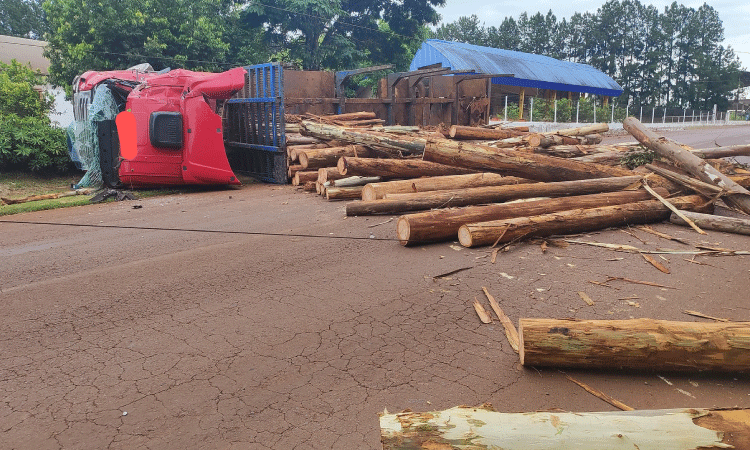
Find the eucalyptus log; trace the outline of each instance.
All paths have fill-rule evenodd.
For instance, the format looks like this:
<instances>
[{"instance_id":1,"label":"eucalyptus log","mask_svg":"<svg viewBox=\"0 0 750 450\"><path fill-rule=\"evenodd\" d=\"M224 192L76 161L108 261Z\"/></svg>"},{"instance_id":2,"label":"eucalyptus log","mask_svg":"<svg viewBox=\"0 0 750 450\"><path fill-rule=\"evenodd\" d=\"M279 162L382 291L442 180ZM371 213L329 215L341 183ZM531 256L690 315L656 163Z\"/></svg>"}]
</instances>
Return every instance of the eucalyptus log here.
<instances>
[{"instance_id":1,"label":"eucalyptus log","mask_svg":"<svg viewBox=\"0 0 750 450\"><path fill-rule=\"evenodd\" d=\"M395 181L389 181L378 183L372 183L365 186L362 195L362 200L375 200L384 198L386 194L425 192L438 190L457 189L472 187L495 186L513 184L530 183L530 180L514 177L506 177L493 173L476 173L478 174L451 175L419 178Z\"/></svg>"},{"instance_id":2,"label":"eucalyptus log","mask_svg":"<svg viewBox=\"0 0 750 450\"><path fill-rule=\"evenodd\" d=\"M447 140L437 140L429 139L424 152L423 160L485 171L490 171L540 181L553 181L576 180L609 177L618 177L634 175L632 171L622 168L580 162L567 159L471 144Z\"/></svg>"},{"instance_id":3,"label":"eucalyptus log","mask_svg":"<svg viewBox=\"0 0 750 450\"><path fill-rule=\"evenodd\" d=\"M318 177L317 181L320 183L325 183L328 181L337 180L335 179L345 178L345 176L340 174L337 167L327 167L318 169Z\"/></svg>"},{"instance_id":4,"label":"eucalyptus log","mask_svg":"<svg viewBox=\"0 0 750 450\"><path fill-rule=\"evenodd\" d=\"M500 186L492 186L444 191L435 191L413 194L389 194L385 199L372 201L364 201L347 205L347 215L358 215L389 214L438 208L443 208L501 202L524 198L580 195L621 190L639 181L640 176L632 176L586 180L546 183L534 183ZM391 195L399 198L387 198Z\"/></svg>"},{"instance_id":5,"label":"eucalyptus log","mask_svg":"<svg viewBox=\"0 0 750 450\"><path fill-rule=\"evenodd\" d=\"M382 125L386 121L381 119L371 119L367 120L342 121L338 120L334 122L337 124L348 128L355 127L369 127L373 125Z\"/></svg>"},{"instance_id":6,"label":"eucalyptus log","mask_svg":"<svg viewBox=\"0 0 750 450\"><path fill-rule=\"evenodd\" d=\"M523 217L466 224L459 228L458 237L460 244L466 247L474 247L514 241L532 237L541 237L594 231L612 227L649 223L668 220L671 210L658 200L645 200L639 202L585 209L578 209L563 211L535 216ZM695 195L668 199L677 209L698 210L706 206L703 197Z\"/></svg>"},{"instance_id":7,"label":"eucalyptus log","mask_svg":"<svg viewBox=\"0 0 750 450\"><path fill-rule=\"evenodd\" d=\"M377 117L376 113L372 112L355 112L351 113L345 113L325 117L334 120L344 121L361 120L365 120L376 119Z\"/></svg>"},{"instance_id":8,"label":"eucalyptus log","mask_svg":"<svg viewBox=\"0 0 750 450\"><path fill-rule=\"evenodd\" d=\"M582 208L590 208L636 202L652 198L650 194L642 189L632 191L623 191L546 199L465 207L459 208L443 209L404 215L400 217L397 223L397 235L402 245L406 246L431 242L436 242L456 239L460 227L465 224L487 221L539 215ZM662 188L655 188L662 195L668 195L667 191Z\"/></svg>"},{"instance_id":9,"label":"eucalyptus log","mask_svg":"<svg viewBox=\"0 0 750 450\"><path fill-rule=\"evenodd\" d=\"M687 217L702 229L719 231L737 234L750 235L750 220L746 219L712 215L686 211L680 211ZM673 213L670 217L670 222L680 225L689 225L681 218Z\"/></svg>"},{"instance_id":10,"label":"eucalyptus log","mask_svg":"<svg viewBox=\"0 0 750 450\"><path fill-rule=\"evenodd\" d=\"M383 450L463 450L488 449L521 450L594 450L617 449L662 450L693 450L746 449L750 448L750 409L700 409L696 408L597 412L548 412L502 413L486 408L461 406L442 411L434 411L422 413L409 411L393 414L384 413L380 417L381 441Z\"/></svg>"},{"instance_id":11,"label":"eucalyptus log","mask_svg":"<svg viewBox=\"0 0 750 450\"><path fill-rule=\"evenodd\" d=\"M579 144L586 145L593 145L601 143L602 139L601 135L596 134L592 135L576 136L565 136L553 134L549 135L541 134L533 134L523 138L523 139L529 146L546 148L558 145L575 145Z\"/></svg>"},{"instance_id":12,"label":"eucalyptus log","mask_svg":"<svg viewBox=\"0 0 750 450\"><path fill-rule=\"evenodd\" d=\"M336 165L339 158L343 156L366 157L371 157L375 155L366 147L359 145L348 145L344 146L321 149L312 149L304 150L298 153L298 158L301 166L305 169L315 169L332 166Z\"/></svg>"},{"instance_id":13,"label":"eucalyptus log","mask_svg":"<svg viewBox=\"0 0 750 450\"><path fill-rule=\"evenodd\" d=\"M676 163L695 176L705 182L714 184L726 190L728 193L724 198L727 203L736 207L746 213L750 214L750 191L744 188L697 156L683 149L675 143L657 135L646 128L635 117L627 117L623 123L623 127L634 136L637 140L663 157Z\"/></svg>"},{"instance_id":14,"label":"eucalyptus log","mask_svg":"<svg viewBox=\"0 0 750 450\"><path fill-rule=\"evenodd\" d=\"M421 154L424 150L426 139L421 137L414 137L384 133L369 132L362 130L353 130L342 127L307 121L302 121L302 128L303 133L323 139L329 140L334 139L344 141L355 144L374 146L415 154Z\"/></svg>"},{"instance_id":15,"label":"eucalyptus log","mask_svg":"<svg viewBox=\"0 0 750 450\"><path fill-rule=\"evenodd\" d=\"M326 187L325 191L325 195L328 200L344 200L357 199L361 197L362 186L353 186L351 187Z\"/></svg>"},{"instance_id":16,"label":"eucalyptus log","mask_svg":"<svg viewBox=\"0 0 750 450\"><path fill-rule=\"evenodd\" d=\"M415 159L405 159L401 160L393 159L385 159L346 157L341 157L337 165L339 172L343 175L351 176L355 175L364 176L380 176L386 178L416 178L424 176L436 176L475 173L475 170L457 167Z\"/></svg>"},{"instance_id":17,"label":"eucalyptus log","mask_svg":"<svg viewBox=\"0 0 750 450\"><path fill-rule=\"evenodd\" d=\"M290 164L288 167L288 176L289 178L293 178L296 173L302 169L301 165L297 164Z\"/></svg>"},{"instance_id":18,"label":"eucalyptus log","mask_svg":"<svg viewBox=\"0 0 750 450\"><path fill-rule=\"evenodd\" d=\"M364 188L364 186L370 183L375 183L380 181L380 177L372 177L353 176L329 181L324 184L325 186L340 187L349 187L360 186Z\"/></svg>"},{"instance_id":19,"label":"eucalyptus log","mask_svg":"<svg viewBox=\"0 0 750 450\"><path fill-rule=\"evenodd\" d=\"M582 320L528 319L522 318L519 322L520 355L521 363L527 366L568 367L591 369L624 369L655 371L713 371L738 373L750 371L750 322L676 322L647 319L621 320Z\"/></svg>"},{"instance_id":20,"label":"eucalyptus log","mask_svg":"<svg viewBox=\"0 0 750 450\"><path fill-rule=\"evenodd\" d=\"M321 143L321 140L315 137L309 136L305 136L298 134L286 134L286 146L295 145L314 144Z\"/></svg>"},{"instance_id":21,"label":"eucalyptus log","mask_svg":"<svg viewBox=\"0 0 750 450\"><path fill-rule=\"evenodd\" d=\"M547 148L541 147L532 147L531 151L538 153L557 157L566 158L582 157L592 155L615 153L620 153L621 156L624 152L639 150L643 148L639 142L634 144L618 144L596 145L559 145Z\"/></svg>"},{"instance_id":22,"label":"eucalyptus log","mask_svg":"<svg viewBox=\"0 0 750 450\"><path fill-rule=\"evenodd\" d=\"M450 127L449 136L454 139L496 140L525 135L526 133L519 131L508 129L494 129L475 127L454 125Z\"/></svg>"},{"instance_id":23,"label":"eucalyptus log","mask_svg":"<svg viewBox=\"0 0 750 450\"><path fill-rule=\"evenodd\" d=\"M300 184L304 184L309 181L317 181L318 177L318 171L299 171L295 173L295 174L292 180L292 186L299 186Z\"/></svg>"},{"instance_id":24,"label":"eucalyptus log","mask_svg":"<svg viewBox=\"0 0 750 450\"><path fill-rule=\"evenodd\" d=\"M313 144L295 145L287 146L287 152L292 162L298 162L299 153L302 151L314 149L329 148L329 145L325 143L320 143L318 144Z\"/></svg>"},{"instance_id":25,"label":"eucalyptus log","mask_svg":"<svg viewBox=\"0 0 750 450\"><path fill-rule=\"evenodd\" d=\"M573 137L576 136L584 136L594 134L603 133L609 131L609 125L606 123L596 123L574 128L562 129L557 130L543 133L541 134L548 135L557 135Z\"/></svg>"},{"instance_id":26,"label":"eucalyptus log","mask_svg":"<svg viewBox=\"0 0 750 450\"><path fill-rule=\"evenodd\" d=\"M741 156L750 156L750 145L737 145L731 146L713 148L693 150L692 153L695 155L705 159Z\"/></svg>"}]
</instances>

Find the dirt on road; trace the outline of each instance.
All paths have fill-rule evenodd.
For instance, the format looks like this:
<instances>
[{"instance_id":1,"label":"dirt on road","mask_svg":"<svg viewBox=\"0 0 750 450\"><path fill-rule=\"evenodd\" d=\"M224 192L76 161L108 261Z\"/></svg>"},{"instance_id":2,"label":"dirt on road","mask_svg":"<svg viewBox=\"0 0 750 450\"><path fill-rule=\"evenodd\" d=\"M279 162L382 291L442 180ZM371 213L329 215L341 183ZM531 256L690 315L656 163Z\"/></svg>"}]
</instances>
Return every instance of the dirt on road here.
<instances>
[{"instance_id":1,"label":"dirt on road","mask_svg":"<svg viewBox=\"0 0 750 450\"><path fill-rule=\"evenodd\" d=\"M540 410L605 411L614 408L567 380L562 370L522 368L499 323L481 325L471 304L485 286L514 321L521 317L600 319L648 318L691 321L703 320L683 314L686 309L738 321L750 321L750 256L721 257L669 255L660 260L672 274L661 273L638 255L577 244L543 251L538 244L519 244L490 263L489 249L466 249L453 242L406 249L395 240L395 222L389 216L345 218L344 203L329 202L286 186L254 184L240 188L24 214L0 219L0 449L379 449L378 412L407 409L422 411L489 402L500 412L520 412ZM615 371L567 373L637 409L750 406L750 380L746 377L707 374L636 373ZM574 239L655 248L694 249L632 228L585 234ZM687 228L661 223L653 228L692 243L738 250L750 250L750 237L711 232L704 237ZM749 127L672 132L670 136L697 147L729 135L720 145L750 143ZM601 285L608 277L625 277L669 286L664 288L614 281ZM591 307L577 293L584 292L595 302ZM445 277L434 277L458 269L466 269Z\"/></svg>"}]
</instances>

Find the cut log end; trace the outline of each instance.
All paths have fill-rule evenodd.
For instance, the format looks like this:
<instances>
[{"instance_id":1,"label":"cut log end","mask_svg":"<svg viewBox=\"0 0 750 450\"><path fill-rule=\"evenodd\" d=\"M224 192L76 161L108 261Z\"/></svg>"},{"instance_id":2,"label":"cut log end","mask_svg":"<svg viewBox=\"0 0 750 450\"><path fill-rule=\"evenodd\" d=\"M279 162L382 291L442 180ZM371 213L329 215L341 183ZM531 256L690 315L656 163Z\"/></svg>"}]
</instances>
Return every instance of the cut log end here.
<instances>
[{"instance_id":1,"label":"cut log end","mask_svg":"<svg viewBox=\"0 0 750 450\"><path fill-rule=\"evenodd\" d=\"M343 176L345 176L347 172L346 158L345 157L341 157L338 161L337 166L339 173Z\"/></svg>"},{"instance_id":2,"label":"cut log end","mask_svg":"<svg viewBox=\"0 0 750 450\"><path fill-rule=\"evenodd\" d=\"M362 200L365 201L377 200L377 195L376 190L372 185L368 184L363 187L362 194Z\"/></svg>"},{"instance_id":3,"label":"cut log end","mask_svg":"<svg viewBox=\"0 0 750 450\"><path fill-rule=\"evenodd\" d=\"M397 226L397 235L402 245L406 246L413 243L409 243L410 233L410 226L409 221L407 217L402 216L398 219ZM363 195L364 198L364 192Z\"/></svg>"},{"instance_id":4,"label":"cut log end","mask_svg":"<svg viewBox=\"0 0 750 450\"><path fill-rule=\"evenodd\" d=\"M459 228L458 233L459 243L464 247L470 248L473 247L473 242L471 233L469 229L465 224Z\"/></svg>"},{"instance_id":5,"label":"cut log end","mask_svg":"<svg viewBox=\"0 0 750 450\"><path fill-rule=\"evenodd\" d=\"M304 152L298 152L297 154L297 158L299 162L302 169L307 169L309 165L309 159L307 154L303 151Z\"/></svg>"},{"instance_id":6,"label":"cut log end","mask_svg":"<svg viewBox=\"0 0 750 450\"><path fill-rule=\"evenodd\" d=\"M519 346L518 352L521 366L524 366L525 360L524 344L523 333L523 322L519 320L518 329L518 336L519 342L518 346Z\"/></svg>"}]
</instances>

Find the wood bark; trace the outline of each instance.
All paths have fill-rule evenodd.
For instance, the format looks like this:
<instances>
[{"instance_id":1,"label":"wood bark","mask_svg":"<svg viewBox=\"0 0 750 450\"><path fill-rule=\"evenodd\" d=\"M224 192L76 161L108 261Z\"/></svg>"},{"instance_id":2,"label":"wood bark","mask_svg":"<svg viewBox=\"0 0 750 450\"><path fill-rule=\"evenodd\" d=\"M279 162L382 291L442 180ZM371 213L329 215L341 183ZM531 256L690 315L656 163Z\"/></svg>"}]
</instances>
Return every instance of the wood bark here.
<instances>
[{"instance_id":1,"label":"wood bark","mask_svg":"<svg viewBox=\"0 0 750 450\"><path fill-rule=\"evenodd\" d=\"M497 140L526 135L526 133L509 129L493 129L464 126L454 125L450 127L449 136L454 139L466 139L489 140Z\"/></svg>"},{"instance_id":2,"label":"wood bark","mask_svg":"<svg viewBox=\"0 0 750 450\"><path fill-rule=\"evenodd\" d=\"M312 149L304 150L298 153L299 162L303 169L316 169L326 167L335 166L341 156L368 157L375 156L367 147L359 145L348 145L344 146L321 149Z\"/></svg>"},{"instance_id":3,"label":"wood bark","mask_svg":"<svg viewBox=\"0 0 750 450\"><path fill-rule=\"evenodd\" d=\"M514 241L531 237L541 237L559 234L567 234L593 231L618 226L641 224L668 220L671 210L658 200L646 200L633 203L584 209L577 209L541 215L467 224L460 227L458 234L459 242L466 247L474 247ZM703 197L695 195L668 199L671 203L680 209L693 210L701 209L705 204Z\"/></svg>"},{"instance_id":4,"label":"wood bark","mask_svg":"<svg viewBox=\"0 0 750 450\"><path fill-rule=\"evenodd\" d=\"M518 450L592 450L615 449L664 450L693 450L746 449L750 448L750 409L683 409L587 412L548 412L502 413L486 408L461 406L442 411L418 412L407 411L394 414L383 413L380 417L381 441L384 450L458 450L491 449Z\"/></svg>"},{"instance_id":5,"label":"wood bark","mask_svg":"<svg viewBox=\"0 0 750 450\"><path fill-rule=\"evenodd\" d=\"M633 172L622 168L580 162L567 159L503 149L446 140L435 140L429 139L423 156L424 160L450 165L488 171L540 181L557 181L626 176L633 175Z\"/></svg>"},{"instance_id":6,"label":"wood bark","mask_svg":"<svg viewBox=\"0 0 750 450\"><path fill-rule=\"evenodd\" d=\"M724 197L727 203L736 207L746 213L750 214L750 192L697 156L683 149L676 144L658 135L647 129L635 117L627 117L623 123L623 127L634 136L637 140L663 157L675 162L689 172L703 181L714 184L726 190L728 194Z\"/></svg>"},{"instance_id":7,"label":"wood bark","mask_svg":"<svg viewBox=\"0 0 750 450\"><path fill-rule=\"evenodd\" d=\"M615 153L624 154L625 152L643 149L639 143L633 144L619 144L597 145L559 145L547 148L539 147L532 147L531 152L538 153L563 158L582 157L592 155Z\"/></svg>"},{"instance_id":8,"label":"wood bark","mask_svg":"<svg viewBox=\"0 0 750 450\"><path fill-rule=\"evenodd\" d=\"M471 188L448 191L439 191L411 194L393 194L396 198L387 198L380 200L362 202L347 205L347 215L389 214L437 208L443 208L501 202L523 198L580 195L621 190L639 181L639 175L630 177L622 177L547 183L539 183Z\"/></svg>"},{"instance_id":9,"label":"wood bark","mask_svg":"<svg viewBox=\"0 0 750 450\"><path fill-rule=\"evenodd\" d=\"M327 167L318 169L318 177L317 181L320 183L325 183L328 181L337 180L335 179L345 178L345 176L340 174L337 167Z\"/></svg>"},{"instance_id":10,"label":"wood bark","mask_svg":"<svg viewBox=\"0 0 750 450\"><path fill-rule=\"evenodd\" d=\"M325 191L325 195L328 200L344 200L357 199L361 197L362 186L353 186L351 187L326 187Z\"/></svg>"},{"instance_id":11,"label":"wood bark","mask_svg":"<svg viewBox=\"0 0 750 450\"><path fill-rule=\"evenodd\" d=\"M309 181L317 181L318 177L318 171L299 171L295 173L295 174L292 180L292 186L299 186L300 184L304 184Z\"/></svg>"},{"instance_id":12,"label":"wood bark","mask_svg":"<svg viewBox=\"0 0 750 450\"><path fill-rule=\"evenodd\" d=\"M384 198L386 194L425 192L438 190L457 189L473 187L492 186L527 183L531 182L530 180L514 177L506 177L493 173L478 173L476 174L452 175L418 178L406 180L390 181L369 184L364 187L362 195L362 200L375 200Z\"/></svg>"},{"instance_id":13,"label":"wood bark","mask_svg":"<svg viewBox=\"0 0 750 450\"><path fill-rule=\"evenodd\" d=\"M633 191L624 191L574 196L514 203L506 203L437 210L400 216L397 225L397 235L402 245L416 245L425 243L452 240L456 240L459 228L465 224L487 221L539 215L582 208L590 208L636 202L653 198L644 189ZM661 188L655 189L661 194L667 195L667 191Z\"/></svg>"},{"instance_id":14,"label":"wood bark","mask_svg":"<svg viewBox=\"0 0 750 450\"><path fill-rule=\"evenodd\" d=\"M703 229L719 231L737 234L750 235L750 220L746 219L712 215L692 212L688 211L680 211L699 227ZM674 213L670 217L670 222L676 224L688 226L686 222Z\"/></svg>"},{"instance_id":15,"label":"wood bark","mask_svg":"<svg viewBox=\"0 0 750 450\"><path fill-rule=\"evenodd\" d=\"M621 320L581 320L523 319L519 321L520 356L522 365L532 366L570 367L592 369L624 369L658 371L693 371L750 372L750 322L707 323L703 322L675 322L647 319Z\"/></svg>"},{"instance_id":16,"label":"wood bark","mask_svg":"<svg viewBox=\"0 0 750 450\"><path fill-rule=\"evenodd\" d=\"M334 139L356 144L381 147L413 154L420 154L423 152L426 139L422 137L415 137L382 133L370 132L362 130L352 130L337 126L311 122L312 121L302 121L303 132L309 135L328 140Z\"/></svg>"},{"instance_id":17,"label":"wood bark","mask_svg":"<svg viewBox=\"0 0 750 450\"><path fill-rule=\"evenodd\" d=\"M337 165L339 172L343 175L351 176L355 175L364 176L380 176L386 178L416 178L424 176L436 176L475 173L475 170L452 166L415 159L406 159L402 160L390 159L386 159L341 157Z\"/></svg>"}]
</instances>

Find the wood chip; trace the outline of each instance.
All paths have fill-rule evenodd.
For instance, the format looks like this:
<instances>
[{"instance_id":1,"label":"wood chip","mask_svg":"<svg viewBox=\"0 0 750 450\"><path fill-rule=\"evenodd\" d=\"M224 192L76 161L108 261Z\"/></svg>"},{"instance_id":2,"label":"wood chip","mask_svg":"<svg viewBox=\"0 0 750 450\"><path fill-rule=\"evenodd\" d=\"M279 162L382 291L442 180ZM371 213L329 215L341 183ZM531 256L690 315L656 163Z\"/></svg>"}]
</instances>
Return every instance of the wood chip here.
<instances>
[{"instance_id":1,"label":"wood chip","mask_svg":"<svg viewBox=\"0 0 750 450\"><path fill-rule=\"evenodd\" d=\"M703 235L707 235L707 233L701 229L693 222L681 212L673 205L661 196L655 191L651 188L645 180L642 180L643 187L656 198L662 203L666 206L675 214L683 220L689 225L697 232Z\"/></svg>"},{"instance_id":2,"label":"wood chip","mask_svg":"<svg viewBox=\"0 0 750 450\"><path fill-rule=\"evenodd\" d=\"M566 378L571 381L578 385L588 392L595 396L620 409L624 411L631 411L635 409L619 401L597 389L594 388L567 375L566 374Z\"/></svg>"},{"instance_id":3,"label":"wood chip","mask_svg":"<svg viewBox=\"0 0 750 450\"><path fill-rule=\"evenodd\" d=\"M730 320L725 318L719 318L707 315L696 311L688 310L684 310L683 313L693 316L712 320L722 322L730 322Z\"/></svg>"},{"instance_id":4,"label":"wood chip","mask_svg":"<svg viewBox=\"0 0 750 450\"><path fill-rule=\"evenodd\" d=\"M648 226L644 225L645 226L636 227L640 230L652 234L661 238L678 242L688 245L690 245L690 243L682 239L674 237L665 233L660 232Z\"/></svg>"},{"instance_id":5,"label":"wood chip","mask_svg":"<svg viewBox=\"0 0 750 450\"><path fill-rule=\"evenodd\" d=\"M517 354L519 351L519 337L516 329L512 322L505 313L504 313L499 304L495 299L488 291L485 286L482 289L489 301L491 306L504 328L506 337L514 350Z\"/></svg>"},{"instance_id":6,"label":"wood chip","mask_svg":"<svg viewBox=\"0 0 750 450\"><path fill-rule=\"evenodd\" d=\"M670 274L670 270L654 258L650 256L645 254L641 254L641 255L646 261L659 270L664 273L669 274Z\"/></svg>"},{"instance_id":7,"label":"wood chip","mask_svg":"<svg viewBox=\"0 0 750 450\"><path fill-rule=\"evenodd\" d=\"M637 284L639 284L657 287L669 289L677 289L677 288L656 283L645 281L633 280L628 278L622 277L608 277L605 283L616 280Z\"/></svg>"},{"instance_id":8,"label":"wood chip","mask_svg":"<svg viewBox=\"0 0 750 450\"><path fill-rule=\"evenodd\" d=\"M492 323L492 319L490 315L487 311L479 302L475 297L473 305L482 323L487 324Z\"/></svg>"},{"instance_id":9,"label":"wood chip","mask_svg":"<svg viewBox=\"0 0 750 450\"><path fill-rule=\"evenodd\" d=\"M594 302L586 293L582 292L579 291L578 294L584 302L585 302L590 306L594 306Z\"/></svg>"}]
</instances>

